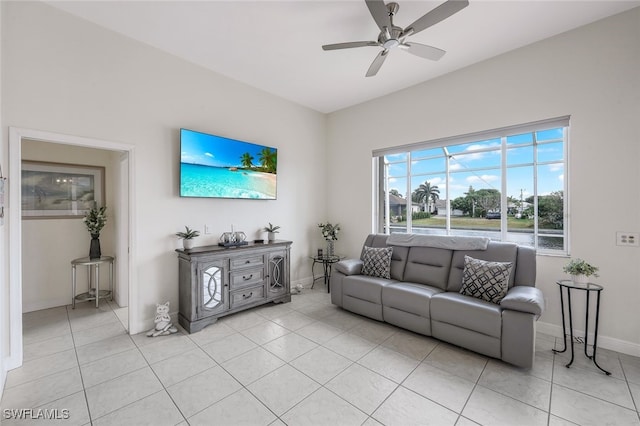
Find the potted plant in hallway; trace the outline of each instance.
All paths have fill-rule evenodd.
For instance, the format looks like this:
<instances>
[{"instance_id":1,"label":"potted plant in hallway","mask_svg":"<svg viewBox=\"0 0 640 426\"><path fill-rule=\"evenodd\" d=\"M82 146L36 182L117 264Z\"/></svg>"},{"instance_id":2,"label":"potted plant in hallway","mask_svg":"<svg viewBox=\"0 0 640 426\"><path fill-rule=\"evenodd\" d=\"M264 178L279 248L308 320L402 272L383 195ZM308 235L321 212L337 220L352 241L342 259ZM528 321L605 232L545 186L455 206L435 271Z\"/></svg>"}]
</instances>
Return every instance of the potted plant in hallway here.
<instances>
[{"instance_id":1,"label":"potted plant in hallway","mask_svg":"<svg viewBox=\"0 0 640 426\"><path fill-rule=\"evenodd\" d=\"M577 259L572 259L563 267L563 271L571 275L573 283L588 283L590 276L598 277L597 271L598 273L599 268L588 263L582 259L576 258Z\"/></svg>"},{"instance_id":2,"label":"potted plant in hallway","mask_svg":"<svg viewBox=\"0 0 640 426\"><path fill-rule=\"evenodd\" d=\"M189 250L193 248L195 244L194 239L200 235L199 231L191 229L187 226L185 226L185 232L177 232L175 235L183 240L183 246L185 250Z\"/></svg>"},{"instance_id":3,"label":"potted plant in hallway","mask_svg":"<svg viewBox=\"0 0 640 426\"><path fill-rule=\"evenodd\" d=\"M91 240L89 254L89 259L100 259L101 255L100 240L99 242L100 233L107 221L107 217L105 213L106 207L104 206L99 208L95 207L91 208L86 214L83 220L91 236Z\"/></svg>"}]
</instances>

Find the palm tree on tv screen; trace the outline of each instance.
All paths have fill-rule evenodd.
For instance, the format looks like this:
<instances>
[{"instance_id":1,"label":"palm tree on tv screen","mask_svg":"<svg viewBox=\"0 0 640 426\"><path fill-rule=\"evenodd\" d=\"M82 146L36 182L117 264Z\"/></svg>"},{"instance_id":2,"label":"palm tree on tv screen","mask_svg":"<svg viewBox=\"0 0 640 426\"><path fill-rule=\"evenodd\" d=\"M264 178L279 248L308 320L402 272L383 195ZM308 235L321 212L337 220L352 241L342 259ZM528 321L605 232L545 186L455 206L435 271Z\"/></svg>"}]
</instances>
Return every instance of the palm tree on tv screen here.
<instances>
[{"instance_id":1,"label":"palm tree on tv screen","mask_svg":"<svg viewBox=\"0 0 640 426\"><path fill-rule=\"evenodd\" d=\"M242 154L241 159L242 166L245 168L249 169L254 166L253 165L252 161L254 160L254 157L250 155L251 154L247 152L247 153Z\"/></svg>"},{"instance_id":2,"label":"palm tree on tv screen","mask_svg":"<svg viewBox=\"0 0 640 426\"><path fill-rule=\"evenodd\" d=\"M266 147L259 152L259 160L262 166L267 172L272 173L276 173L277 161L277 155L276 151Z\"/></svg>"}]
</instances>

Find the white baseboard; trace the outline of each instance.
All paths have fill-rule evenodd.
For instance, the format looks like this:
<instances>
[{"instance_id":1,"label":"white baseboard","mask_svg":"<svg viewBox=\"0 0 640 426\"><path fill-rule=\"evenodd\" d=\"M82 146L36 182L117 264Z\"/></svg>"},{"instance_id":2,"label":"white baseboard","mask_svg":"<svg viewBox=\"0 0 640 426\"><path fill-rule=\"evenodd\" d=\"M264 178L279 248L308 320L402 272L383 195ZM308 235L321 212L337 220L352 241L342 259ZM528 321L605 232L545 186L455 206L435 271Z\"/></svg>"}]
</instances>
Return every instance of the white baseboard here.
<instances>
[{"instance_id":1,"label":"white baseboard","mask_svg":"<svg viewBox=\"0 0 640 426\"><path fill-rule=\"evenodd\" d=\"M60 298L30 303L25 303L23 306L23 313L53 308L63 306L70 304L70 299L66 297L64 298Z\"/></svg>"},{"instance_id":2,"label":"white baseboard","mask_svg":"<svg viewBox=\"0 0 640 426\"><path fill-rule=\"evenodd\" d=\"M626 341L598 334L598 348L602 348L638 357L640 357L640 344ZM546 334L562 338L562 326L538 321L536 325L537 331ZM576 330L574 332L574 336L584 338L585 335L584 330ZM588 337L590 342L592 342L594 335L590 332Z\"/></svg>"}]
</instances>

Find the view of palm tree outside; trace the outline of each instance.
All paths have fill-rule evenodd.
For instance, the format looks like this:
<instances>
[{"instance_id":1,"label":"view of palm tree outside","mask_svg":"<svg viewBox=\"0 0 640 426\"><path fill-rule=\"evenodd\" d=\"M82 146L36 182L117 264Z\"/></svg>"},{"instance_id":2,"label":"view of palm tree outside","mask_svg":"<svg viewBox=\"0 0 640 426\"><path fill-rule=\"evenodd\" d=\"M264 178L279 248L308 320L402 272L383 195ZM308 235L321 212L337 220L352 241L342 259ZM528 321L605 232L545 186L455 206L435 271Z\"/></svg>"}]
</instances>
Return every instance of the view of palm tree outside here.
<instances>
[{"instance_id":1,"label":"view of palm tree outside","mask_svg":"<svg viewBox=\"0 0 640 426\"><path fill-rule=\"evenodd\" d=\"M566 251L565 214L566 209L564 176L567 127L556 127L477 141L384 155L384 187L380 189L384 204L382 231L415 233L487 236L494 240L508 241L535 247L543 251Z\"/></svg>"}]
</instances>

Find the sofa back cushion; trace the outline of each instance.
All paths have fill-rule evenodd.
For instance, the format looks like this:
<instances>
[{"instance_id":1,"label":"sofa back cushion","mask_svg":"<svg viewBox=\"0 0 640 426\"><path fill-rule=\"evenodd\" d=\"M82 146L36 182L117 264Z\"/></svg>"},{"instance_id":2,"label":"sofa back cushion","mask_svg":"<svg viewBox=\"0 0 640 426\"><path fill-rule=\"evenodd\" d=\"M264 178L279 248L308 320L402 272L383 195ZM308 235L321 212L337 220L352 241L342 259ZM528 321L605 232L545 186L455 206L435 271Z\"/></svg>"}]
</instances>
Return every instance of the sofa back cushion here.
<instances>
[{"instance_id":1,"label":"sofa back cushion","mask_svg":"<svg viewBox=\"0 0 640 426\"><path fill-rule=\"evenodd\" d=\"M404 272L409 250L409 247L393 246L393 249L391 261L390 274L391 279L402 281L404 280ZM387 247L386 240L387 242L388 235L382 234L371 234L366 238L360 258L363 261L364 251L364 247L375 247L380 248Z\"/></svg>"},{"instance_id":2,"label":"sofa back cushion","mask_svg":"<svg viewBox=\"0 0 640 426\"><path fill-rule=\"evenodd\" d=\"M451 269L448 282L447 291L452 291L459 292L462 286L464 266L464 259L465 255L477 259L496 262L513 262L517 272L518 265L516 263L518 252L518 247L515 243L497 242L491 241L486 250L480 250L466 251L460 250L453 253ZM511 272L509 280L509 289L513 286L516 273Z\"/></svg>"},{"instance_id":3,"label":"sofa back cushion","mask_svg":"<svg viewBox=\"0 0 640 426\"><path fill-rule=\"evenodd\" d=\"M404 276L404 281L415 283L426 284L443 290L447 289L448 280L451 266L453 251L445 249L428 247L420 247L416 246L410 248L408 255Z\"/></svg>"}]
</instances>

